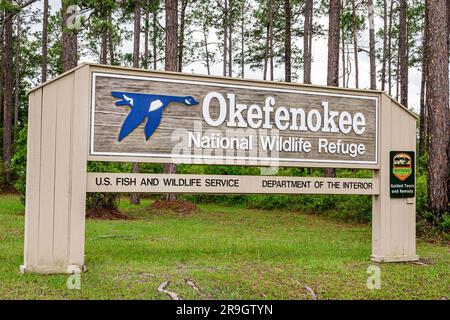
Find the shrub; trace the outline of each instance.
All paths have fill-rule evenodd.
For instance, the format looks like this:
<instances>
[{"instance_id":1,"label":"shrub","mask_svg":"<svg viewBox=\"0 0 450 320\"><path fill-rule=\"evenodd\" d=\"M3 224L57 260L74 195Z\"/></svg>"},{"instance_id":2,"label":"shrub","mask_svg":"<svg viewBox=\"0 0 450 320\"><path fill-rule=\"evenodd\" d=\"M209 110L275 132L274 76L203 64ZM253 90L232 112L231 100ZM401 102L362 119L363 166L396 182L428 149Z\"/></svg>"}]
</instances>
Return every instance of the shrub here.
<instances>
[{"instance_id":1,"label":"shrub","mask_svg":"<svg viewBox=\"0 0 450 320\"><path fill-rule=\"evenodd\" d=\"M372 204L370 196L346 195L191 195L182 197L184 199L198 203L219 203L229 205L242 205L249 208L260 209L271 209L290 210L303 212L329 215L341 219L363 221L371 221ZM260 174L260 169L256 167L222 166L186 165L182 165L178 167L178 173L193 174L214 174L229 175L233 174L240 175L256 175ZM299 176L322 177L324 171L320 169L298 168L280 168L277 175L282 176ZM337 177L367 178L371 178L372 174L370 170L355 170L337 169Z\"/></svg>"},{"instance_id":2,"label":"shrub","mask_svg":"<svg viewBox=\"0 0 450 320\"><path fill-rule=\"evenodd\" d=\"M115 193L88 193L86 197L86 206L87 210L96 210L100 211L105 210L110 211L114 211L118 210L119 200L119 194ZM116 163L110 162L88 162L88 172L121 172L128 168L126 168L127 164Z\"/></svg>"},{"instance_id":3,"label":"shrub","mask_svg":"<svg viewBox=\"0 0 450 320\"><path fill-rule=\"evenodd\" d=\"M420 217L425 218L430 218L428 210L428 185L427 178L426 174L419 174L416 178L416 207L417 213Z\"/></svg>"},{"instance_id":4,"label":"shrub","mask_svg":"<svg viewBox=\"0 0 450 320\"><path fill-rule=\"evenodd\" d=\"M25 200L26 180L27 144L26 146L27 138L27 126L25 125L19 132L15 147L15 153L12 160L12 167L13 173L16 178L14 185L15 189L19 192L21 200L24 204ZM119 200L117 194L113 193L98 194L92 193L87 193L87 209L99 208L108 209L117 209ZM124 165L115 163L91 162L88 165L88 171L105 172L122 172Z\"/></svg>"},{"instance_id":5,"label":"shrub","mask_svg":"<svg viewBox=\"0 0 450 320\"><path fill-rule=\"evenodd\" d=\"M86 200L86 206L87 210L103 210L114 211L118 209L119 201L118 194L114 193L88 193Z\"/></svg>"},{"instance_id":6,"label":"shrub","mask_svg":"<svg viewBox=\"0 0 450 320\"><path fill-rule=\"evenodd\" d=\"M372 217L372 197L364 195L334 195L335 203L335 208L330 210L327 214L334 217L338 218L342 220L350 220L362 222L366 222L371 221Z\"/></svg>"},{"instance_id":7,"label":"shrub","mask_svg":"<svg viewBox=\"0 0 450 320\"><path fill-rule=\"evenodd\" d=\"M17 139L15 146L15 152L12 158L12 166L13 176L15 177L14 188L19 192L22 203L25 203L26 181L26 173L27 151L27 125L23 125L25 126L19 131Z\"/></svg>"}]
</instances>

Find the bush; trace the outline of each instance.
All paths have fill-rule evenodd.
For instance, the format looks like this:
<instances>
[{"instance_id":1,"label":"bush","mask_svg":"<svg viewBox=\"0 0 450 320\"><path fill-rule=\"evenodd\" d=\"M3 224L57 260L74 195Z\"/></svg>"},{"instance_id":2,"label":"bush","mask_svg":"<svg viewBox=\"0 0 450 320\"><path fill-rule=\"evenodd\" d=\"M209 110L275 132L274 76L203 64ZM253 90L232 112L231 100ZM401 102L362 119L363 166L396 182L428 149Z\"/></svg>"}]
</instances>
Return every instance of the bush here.
<instances>
[{"instance_id":1,"label":"bush","mask_svg":"<svg viewBox=\"0 0 450 320\"><path fill-rule=\"evenodd\" d=\"M416 178L416 210L419 217L428 219L430 218L428 210L428 185L427 178L426 174L419 174Z\"/></svg>"},{"instance_id":2,"label":"bush","mask_svg":"<svg viewBox=\"0 0 450 320\"><path fill-rule=\"evenodd\" d=\"M219 203L227 205L242 205L249 208L260 209L270 209L288 210L319 214L326 214L341 219L363 221L370 221L371 217L372 207L371 196L343 195L191 195L187 196L183 196L184 199L198 203ZM229 175L233 174L240 175L257 175L261 172L258 167L204 166L194 166L184 165L178 167L178 172L188 174L216 174ZM283 176L306 176L319 177L323 176L323 170L319 169L293 168L280 168L278 175ZM345 177L370 178L372 174L370 170L342 170L337 170L338 177Z\"/></svg>"},{"instance_id":3,"label":"bush","mask_svg":"<svg viewBox=\"0 0 450 320\"><path fill-rule=\"evenodd\" d=\"M12 159L12 166L13 176L15 177L14 188L19 192L21 201L23 203L25 203L26 181L26 173L27 151L27 124L19 131L15 147L15 152Z\"/></svg>"},{"instance_id":4,"label":"bush","mask_svg":"<svg viewBox=\"0 0 450 320\"><path fill-rule=\"evenodd\" d=\"M12 166L13 174L16 179L14 185L15 189L19 192L21 200L24 204L25 200L26 186L26 173L27 151L27 126L25 125L19 132L17 141L15 145L15 153L12 160ZM113 193L106 194L101 194L87 193L87 208L91 209L94 208L117 209L118 205L118 195ZM88 171L107 172L121 172L123 169L123 165L115 163L89 162L88 167Z\"/></svg>"},{"instance_id":5,"label":"bush","mask_svg":"<svg viewBox=\"0 0 450 320\"><path fill-rule=\"evenodd\" d=\"M103 210L114 211L118 209L119 201L118 194L114 193L88 193L86 200L86 206L87 210Z\"/></svg>"},{"instance_id":6,"label":"bush","mask_svg":"<svg viewBox=\"0 0 450 320\"><path fill-rule=\"evenodd\" d=\"M446 233L450 233L450 213L446 213L442 218L441 226L443 231Z\"/></svg>"},{"instance_id":7,"label":"bush","mask_svg":"<svg viewBox=\"0 0 450 320\"><path fill-rule=\"evenodd\" d=\"M86 200L86 210L96 210L100 211L105 210L110 211L114 211L118 210L119 200L119 193L87 193ZM110 162L88 162L88 172L122 172L127 169L127 164L116 163Z\"/></svg>"},{"instance_id":8,"label":"bush","mask_svg":"<svg viewBox=\"0 0 450 320\"><path fill-rule=\"evenodd\" d=\"M343 220L349 220L361 222L367 222L371 221L372 217L372 196L362 195L338 195L333 197L337 200L336 201L335 208L330 210L327 214L333 217Z\"/></svg>"},{"instance_id":9,"label":"bush","mask_svg":"<svg viewBox=\"0 0 450 320\"><path fill-rule=\"evenodd\" d=\"M220 203L226 205L241 205L249 208L290 210L310 213L323 214L346 220L371 221L371 196L343 195L185 195L180 198L199 203ZM437 221L435 216L428 210L427 177L426 173L427 156L418 158L418 168L416 194L417 208L417 227L419 234L429 230L432 226L448 234L450 229L450 214L446 214ZM25 125L19 132L12 161L13 176L16 180L14 186L21 196L21 201L25 200L26 178L26 151L27 129ZM260 167L198 165L178 165L177 172L181 174L243 175L260 175ZM118 208L119 200L119 194L113 193L88 193L86 204L88 209L101 209L114 210ZM131 172L131 163L94 162L88 162L88 172ZM318 177L323 176L323 169L295 168L279 168L278 176L305 176ZM337 169L337 177L369 178L373 175L370 170L355 170ZM163 169L163 164L141 164L141 173L161 173ZM4 175L0 175L0 186L3 190L5 183ZM0 161L0 171L4 167Z\"/></svg>"},{"instance_id":10,"label":"bush","mask_svg":"<svg viewBox=\"0 0 450 320\"><path fill-rule=\"evenodd\" d=\"M6 167L0 158L0 191L5 191L8 189L6 176L5 171L6 173Z\"/></svg>"}]
</instances>

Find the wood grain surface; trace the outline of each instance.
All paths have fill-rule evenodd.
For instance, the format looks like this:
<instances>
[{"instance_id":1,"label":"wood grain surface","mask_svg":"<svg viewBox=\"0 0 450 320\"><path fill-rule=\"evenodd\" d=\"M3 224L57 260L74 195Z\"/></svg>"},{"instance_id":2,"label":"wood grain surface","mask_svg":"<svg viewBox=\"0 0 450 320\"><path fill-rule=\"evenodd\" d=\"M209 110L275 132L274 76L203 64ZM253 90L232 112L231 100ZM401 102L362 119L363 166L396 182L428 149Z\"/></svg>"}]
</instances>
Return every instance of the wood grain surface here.
<instances>
[{"instance_id":1,"label":"wood grain surface","mask_svg":"<svg viewBox=\"0 0 450 320\"><path fill-rule=\"evenodd\" d=\"M285 162L296 162L300 167L303 162L338 163L359 164L363 163L373 165L377 163L377 100L372 96L357 96L345 94L325 94L312 91L288 89L286 93L277 88L256 88L241 82L239 85L209 82L176 81L161 78L141 77L125 77L114 75L94 74L93 85L92 120L90 155L97 156L167 158L167 162L197 163L200 158L214 159L214 164L229 163L224 160L271 159L276 159L281 165ZM330 111L346 111L353 114L360 111L366 118L366 128L364 134L358 135L352 131L350 134L286 130L268 130L245 128L229 128L224 124L218 127L211 127L203 120L202 109L202 100L211 91L220 93L225 97L231 93L236 94L236 103L249 105L258 104L262 109L266 97L270 96L276 99L275 109L281 106L288 108L303 108L306 114L311 109L323 110L321 102L328 102ZM201 104L194 106L188 106L174 102L164 109L161 122L158 128L147 142L144 133L145 121L122 141L118 142L118 135L122 125L130 110L129 106L115 106L117 99L111 95L111 91L183 96L194 96ZM233 150L188 148L187 133L195 131L207 136L216 133L233 137L244 137L253 136L253 150ZM303 138L312 144L312 152L267 152L258 148L260 135L277 135L284 138L292 137ZM330 142L361 143L365 145L366 154L355 157L343 154L318 153L318 141L322 137ZM211 117L216 120L218 113L218 100L212 99ZM271 112L271 123L274 124L274 112Z\"/></svg>"},{"instance_id":2,"label":"wood grain surface","mask_svg":"<svg viewBox=\"0 0 450 320\"><path fill-rule=\"evenodd\" d=\"M353 194L378 195L380 187L378 179L332 178L292 177L270 176L217 175L169 174L143 174L121 173L88 173L87 186L87 192L134 192L155 193L159 194L168 193L197 194Z\"/></svg>"}]
</instances>

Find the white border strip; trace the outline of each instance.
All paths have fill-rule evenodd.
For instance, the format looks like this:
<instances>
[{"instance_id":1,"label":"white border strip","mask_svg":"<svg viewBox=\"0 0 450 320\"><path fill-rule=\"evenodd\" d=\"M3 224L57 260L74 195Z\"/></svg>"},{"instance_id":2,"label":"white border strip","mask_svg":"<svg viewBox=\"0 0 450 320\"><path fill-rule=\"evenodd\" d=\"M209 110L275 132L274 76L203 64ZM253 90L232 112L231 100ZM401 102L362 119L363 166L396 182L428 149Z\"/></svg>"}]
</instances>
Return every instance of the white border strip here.
<instances>
[{"instance_id":1,"label":"white border strip","mask_svg":"<svg viewBox=\"0 0 450 320\"><path fill-rule=\"evenodd\" d=\"M379 102L379 98L377 97L317 92L312 92L300 90L283 89L263 87L256 87L248 85L235 85L223 83L212 83L200 81L196 81L169 79L155 77L133 76L110 73L92 72L91 112L90 131L91 135L90 140L90 156L113 156L136 157L152 157L172 159L174 158L195 160L202 159L230 161L237 160L264 161L293 162L341 163L362 164L378 165L378 142ZM96 78L97 76L123 79L166 82L171 83L179 83L196 85L200 85L254 90L259 91L264 91L281 92L324 96L345 97L357 99L372 100L376 100L376 122L375 126L376 130L375 135L375 161L330 160L305 159L273 158L249 157L204 156L186 155L173 155L149 153L132 153L110 152L98 152L94 151L95 122L95 102Z\"/></svg>"}]
</instances>

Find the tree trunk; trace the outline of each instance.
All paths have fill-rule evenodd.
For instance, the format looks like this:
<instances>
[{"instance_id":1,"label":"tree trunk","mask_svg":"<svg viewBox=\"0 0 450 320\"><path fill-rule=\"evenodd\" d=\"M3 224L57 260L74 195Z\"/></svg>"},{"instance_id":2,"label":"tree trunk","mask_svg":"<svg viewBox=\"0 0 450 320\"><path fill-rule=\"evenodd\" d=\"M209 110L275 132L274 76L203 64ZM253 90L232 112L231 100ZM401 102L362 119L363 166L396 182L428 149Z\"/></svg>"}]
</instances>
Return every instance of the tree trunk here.
<instances>
[{"instance_id":1,"label":"tree trunk","mask_svg":"<svg viewBox=\"0 0 450 320\"><path fill-rule=\"evenodd\" d=\"M448 43L448 47L450 51L450 0L447 0L447 31Z\"/></svg>"},{"instance_id":2,"label":"tree trunk","mask_svg":"<svg viewBox=\"0 0 450 320\"><path fill-rule=\"evenodd\" d=\"M422 73L421 78L420 101L420 117L419 140L419 155L421 156L425 154L427 146L427 116L426 93L427 79L428 57L428 26L428 8L425 8L424 27L423 33L422 56Z\"/></svg>"},{"instance_id":3,"label":"tree trunk","mask_svg":"<svg viewBox=\"0 0 450 320\"><path fill-rule=\"evenodd\" d=\"M233 22L231 14L232 10L232 6L233 2L231 0L229 3L228 13L229 11L228 18L228 76L232 78L232 74L233 58L232 59L233 52L233 47L232 36L233 30Z\"/></svg>"},{"instance_id":4,"label":"tree trunk","mask_svg":"<svg viewBox=\"0 0 450 320\"><path fill-rule=\"evenodd\" d=\"M166 43L165 54L165 71L178 71L177 61L178 63L178 0L165 0L166 6L166 28L165 39Z\"/></svg>"},{"instance_id":5,"label":"tree trunk","mask_svg":"<svg viewBox=\"0 0 450 320\"><path fill-rule=\"evenodd\" d=\"M450 0L447 0L447 37L448 41L447 44L447 48L450 52ZM447 154L448 164L448 175L447 181L448 181L447 185L448 203L450 203L450 141L448 144ZM448 117L448 130L450 133L450 110L448 109L447 109L449 114Z\"/></svg>"},{"instance_id":6,"label":"tree trunk","mask_svg":"<svg viewBox=\"0 0 450 320\"><path fill-rule=\"evenodd\" d=\"M178 71L177 61L178 63L178 0L165 0L166 8L166 31L165 38L166 42L165 63L165 70L170 71ZM164 164L164 173L168 174L172 174L176 173L176 164ZM162 197L163 199L172 201L176 199L176 194L167 194Z\"/></svg>"},{"instance_id":7,"label":"tree trunk","mask_svg":"<svg viewBox=\"0 0 450 320\"><path fill-rule=\"evenodd\" d=\"M330 0L329 15L328 40L328 60L327 81L327 85L335 87L339 86L339 43L340 39L339 20L340 5L339 0Z\"/></svg>"},{"instance_id":8,"label":"tree trunk","mask_svg":"<svg viewBox=\"0 0 450 320\"><path fill-rule=\"evenodd\" d=\"M150 68L149 67L149 21L150 17L149 12L150 11L146 10L145 14L145 18L144 37L144 48L143 67L146 69Z\"/></svg>"},{"instance_id":9,"label":"tree trunk","mask_svg":"<svg viewBox=\"0 0 450 320\"><path fill-rule=\"evenodd\" d=\"M115 61L114 54L114 44L113 29L113 25L112 10L111 12L110 10L108 19L109 23L109 33L108 31L109 37L109 45L110 63L112 65L114 65Z\"/></svg>"},{"instance_id":10,"label":"tree trunk","mask_svg":"<svg viewBox=\"0 0 450 320\"><path fill-rule=\"evenodd\" d=\"M182 67L184 50L184 46L185 20L186 10L188 2L188 0L181 0L181 8L180 19L179 42L178 49L179 47L178 58L178 71L182 73Z\"/></svg>"},{"instance_id":11,"label":"tree trunk","mask_svg":"<svg viewBox=\"0 0 450 320\"><path fill-rule=\"evenodd\" d=\"M393 10L394 0L391 0L389 14L389 19L388 40L388 52L387 56L388 62L388 92L392 97L392 34L393 14Z\"/></svg>"},{"instance_id":12,"label":"tree trunk","mask_svg":"<svg viewBox=\"0 0 450 320\"><path fill-rule=\"evenodd\" d=\"M14 144L17 140L19 129L19 119L20 97L20 88L21 90L20 81L20 76L21 54L21 18L20 13L17 13L17 23L16 30L17 28L16 39L16 45L15 68L15 87L14 110Z\"/></svg>"},{"instance_id":13,"label":"tree trunk","mask_svg":"<svg viewBox=\"0 0 450 320\"><path fill-rule=\"evenodd\" d=\"M383 0L383 24L384 22L383 29L383 48L382 59L381 80L381 90L385 92L386 86L386 73L387 47L388 25L388 11L387 0Z\"/></svg>"},{"instance_id":14,"label":"tree trunk","mask_svg":"<svg viewBox=\"0 0 450 320\"><path fill-rule=\"evenodd\" d=\"M327 86L339 86L339 56L340 34L340 0L329 0L329 17L328 40L328 53L327 76ZM326 168L325 171L325 177L336 177L336 170L332 168Z\"/></svg>"},{"instance_id":15,"label":"tree trunk","mask_svg":"<svg viewBox=\"0 0 450 320\"><path fill-rule=\"evenodd\" d=\"M369 42L370 70L370 89L375 90L377 89L376 80L376 67L375 36L374 13L374 11L373 0L368 0L369 23Z\"/></svg>"},{"instance_id":16,"label":"tree trunk","mask_svg":"<svg viewBox=\"0 0 450 320\"><path fill-rule=\"evenodd\" d=\"M76 67L78 62L77 45L77 33L76 26L72 24L68 25L69 18L73 13L67 11L70 5L66 1L62 1L62 24L63 28L62 35L62 41L61 60L64 72Z\"/></svg>"},{"instance_id":17,"label":"tree trunk","mask_svg":"<svg viewBox=\"0 0 450 320\"><path fill-rule=\"evenodd\" d=\"M206 25L204 22L203 27L203 34L205 46L206 63L207 73L209 75L211 75L210 64L210 55L208 47L208 30Z\"/></svg>"},{"instance_id":18,"label":"tree trunk","mask_svg":"<svg viewBox=\"0 0 450 320\"><path fill-rule=\"evenodd\" d=\"M354 50L355 70L355 87L359 89L359 71L358 50L358 35L357 22L356 9L355 0L352 0L352 10L353 30Z\"/></svg>"},{"instance_id":19,"label":"tree trunk","mask_svg":"<svg viewBox=\"0 0 450 320\"><path fill-rule=\"evenodd\" d=\"M157 68L157 32L158 28L157 21L157 10L154 11L152 19L153 19L153 26L152 31L153 29L152 40L153 58L153 70L156 70Z\"/></svg>"},{"instance_id":20,"label":"tree trunk","mask_svg":"<svg viewBox=\"0 0 450 320\"><path fill-rule=\"evenodd\" d=\"M12 124L12 115L13 99L12 95L13 87L13 24L12 20L13 16L10 12L6 11L4 19L5 33L4 59L5 73L3 101L3 163L5 171L6 183L8 187L11 183L11 146Z\"/></svg>"},{"instance_id":21,"label":"tree trunk","mask_svg":"<svg viewBox=\"0 0 450 320\"><path fill-rule=\"evenodd\" d=\"M400 102L400 54L398 51L397 55L396 64L397 62L396 69L396 100Z\"/></svg>"},{"instance_id":22,"label":"tree trunk","mask_svg":"<svg viewBox=\"0 0 450 320\"><path fill-rule=\"evenodd\" d=\"M101 33L101 49L100 64L107 64L107 40L108 36L107 33L106 26L103 26L103 29Z\"/></svg>"},{"instance_id":23,"label":"tree trunk","mask_svg":"<svg viewBox=\"0 0 450 320\"><path fill-rule=\"evenodd\" d=\"M140 46L141 24L141 11L140 0L135 0L134 11L134 31L133 52L133 68L139 68L140 60Z\"/></svg>"},{"instance_id":24,"label":"tree trunk","mask_svg":"<svg viewBox=\"0 0 450 320\"><path fill-rule=\"evenodd\" d=\"M349 88L349 84L351 72L352 72L351 68L350 53L349 43L347 43L346 46L347 57L346 60L346 83L345 87L348 88Z\"/></svg>"},{"instance_id":25,"label":"tree trunk","mask_svg":"<svg viewBox=\"0 0 450 320\"><path fill-rule=\"evenodd\" d=\"M242 6L241 17L241 64L241 78L245 78L245 14L246 6L246 2L245 0Z\"/></svg>"},{"instance_id":26,"label":"tree trunk","mask_svg":"<svg viewBox=\"0 0 450 320\"><path fill-rule=\"evenodd\" d=\"M341 31L341 39L342 51L341 49L342 54L341 58L342 62L342 80L343 78L342 85L344 87L346 87L346 66L345 43L345 32L343 28Z\"/></svg>"},{"instance_id":27,"label":"tree trunk","mask_svg":"<svg viewBox=\"0 0 450 320\"><path fill-rule=\"evenodd\" d=\"M339 56L340 34L339 22L340 6L340 0L330 0L329 5L329 21L328 44L328 53L327 76L327 86L339 86Z\"/></svg>"},{"instance_id":28,"label":"tree trunk","mask_svg":"<svg viewBox=\"0 0 450 320\"><path fill-rule=\"evenodd\" d=\"M228 46L228 0L224 0L223 20L223 30L224 34L223 37L223 76L227 76L227 72Z\"/></svg>"},{"instance_id":29,"label":"tree trunk","mask_svg":"<svg viewBox=\"0 0 450 320\"><path fill-rule=\"evenodd\" d=\"M399 31L399 45L400 67L400 80L401 88L400 92L401 96L401 104L406 107L408 107L408 59L407 52L408 54L407 31L407 18L406 14L407 6L407 0L400 0Z\"/></svg>"},{"instance_id":30,"label":"tree trunk","mask_svg":"<svg viewBox=\"0 0 450 320\"><path fill-rule=\"evenodd\" d=\"M5 71L4 78L4 90L3 113L3 163L5 171L6 185L10 187L11 181L11 157L12 149L11 151L12 143L11 139L12 133L12 116L13 98L12 94L13 88L13 24L12 20L13 16L10 12L6 11L4 19L4 62Z\"/></svg>"},{"instance_id":31,"label":"tree trunk","mask_svg":"<svg viewBox=\"0 0 450 320\"><path fill-rule=\"evenodd\" d=\"M313 0L306 0L305 4L304 21L304 37L303 41L304 45L304 78L303 82L306 84L311 84L311 68L312 60L310 43L310 38L312 38L312 27L313 5Z\"/></svg>"},{"instance_id":32,"label":"tree trunk","mask_svg":"<svg viewBox=\"0 0 450 320\"><path fill-rule=\"evenodd\" d=\"M107 23L109 18L108 16L108 12L104 11L102 11L101 22L101 38L100 59L100 64L102 64L106 65L108 62L108 30L109 28Z\"/></svg>"},{"instance_id":33,"label":"tree trunk","mask_svg":"<svg viewBox=\"0 0 450 320\"><path fill-rule=\"evenodd\" d=\"M274 15L274 0L270 0L269 3L269 67L269 76L270 74L269 78L272 82L274 79L274 52L273 47L274 47L273 43L274 37L273 27L274 23L273 19Z\"/></svg>"},{"instance_id":34,"label":"tree trunk","mask_svg":"<svg viewBox=\"0 0 450 320\"><path fill-rule=\"evenodd\" d=\"M428 150L429 154L428 169L428 173L429 181L428 185L429 207L436 217L436 222L448 209L448 195L449 161L447 152L449 145L449 97L448 40L447 19L446 14L447 10L446 5L446 0L427 0L428 8L428 37L429 42L428 71L427 103L429 112L428 116L429 130L429 139Z\"/></svg>"},{"instance_id":35,"label":"tree trunk","mask_svg":"<svg viewBox=\"0 0 450 320\"><path fill-rule=\"evenodd\" d=\"M228 34L229 35L228 44L228 76L232 78L232 74L233 58L232 59L233 50L232 35L233 29L231 24L230 22Z\"/></svg>"},{"instance_id":36,"label":"tree trunk","mask_svg":"<svg viewBox=\"0 0 450 320\"><path fill-rule=\"evenodd\" d=\"M49 7L48 0L44 0L43 9L43 17L42 38L42 47L41 68L41 82L43 83L47 81L47 72L48 66L47 68L48 58L48 23Z\"/></svg>"},{"instance_id":37,"label":"tree trunk","mask_svg":"<svg viewBox=\"0 0 450 320\"><path fill-rule=\"evenodd\" d=\"M140 47L141 25L141 9L140 0L135 0L134 7L134 30L133 53L133 68L139 68L140 62ZM132 193L130 197L130 202L135 205L140 205L140 193ZM133 163L132 168L132 173L140 173L140 167L139 163Z\"/></svg>"},{"instance_id":38,"label":"tree trunk","mask_svg":"<svg viewBox=\"0 0 450 320\"><path fill-rule=\"evenodd\" d=\"M269 59L270 37L271 19L271 15L272 1L274 0L269 0L268 9L268 13L269 11L266 29L266 43L264 51L264 61L263 76L263 80L267 80L267 75Z\"/></svg>"},{"instance_id":39,"label":"tree trunk","mask_svg":"<svg viewBox=\"0 0 450 320\"><path fill-rule=\"evenodd\" d=\"M5 64L3 52L4 54L4 40L5 28L4 30L5 25L3 22L0 26L0 119L3 119L3 114L4 82L4 73L5 67L4 62ZM0 11L0 17L4 22L5 12L1 11ZM1 167L0 170L1 172Z\"/></svg>"},{"instance_id":40,"label":"tree trunk","mask_svg":"<svg viewBox=\"0 0 450 320\"><path fill-rule=\"evenodd\" d=\"M284 0L285 28L285 82L291 82L292 80L292 65L291 67L292 59L291 34L291 9L290 0Z\"/></svg>"},{"instance_id":41,"label":"tree trunk","mask_svg":"<svg viewBox=\"0 0 450 320\"><path fill-rule=\"evenodd\" d=\"M447 31L448 43L448 47L450 51L450 0L447 0Z\"/></svg>"}]
</instances>

